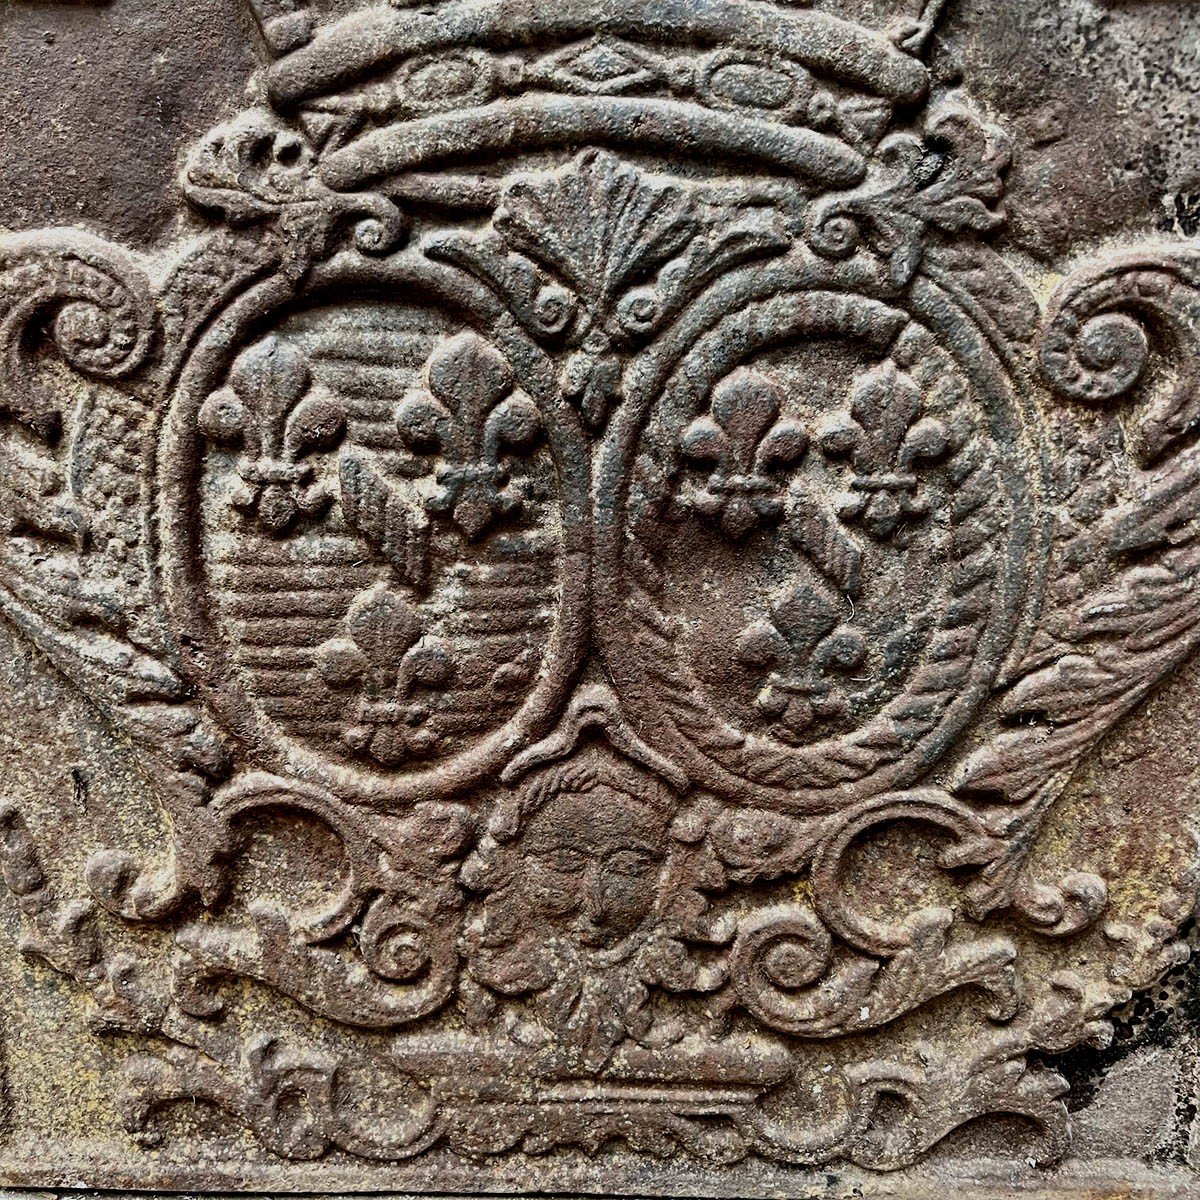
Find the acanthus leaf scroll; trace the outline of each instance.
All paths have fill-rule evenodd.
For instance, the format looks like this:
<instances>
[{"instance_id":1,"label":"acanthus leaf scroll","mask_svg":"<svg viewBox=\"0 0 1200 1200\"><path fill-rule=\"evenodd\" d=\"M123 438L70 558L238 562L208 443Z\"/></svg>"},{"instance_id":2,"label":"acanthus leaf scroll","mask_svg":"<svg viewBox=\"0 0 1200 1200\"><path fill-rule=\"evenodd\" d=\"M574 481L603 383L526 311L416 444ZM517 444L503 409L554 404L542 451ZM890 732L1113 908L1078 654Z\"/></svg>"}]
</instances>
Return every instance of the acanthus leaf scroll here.
<instances>
[{"instance_id":1,"label":"acanthus leaf scroll","mask_svg":"<svg viewBox=\"0 0 1200 1200\"><path fill-rule=\"evenodd\" d=\"M181 188L204 227L178 258L148 262L75 229L0 237L0 405L6 462L0 609L129 739L170 830L155 858L97 846L80 881L56 879L23 813L0 811L0 865L28 929L27 950L91 995L99 1026L134 1032L145 1048L123 1064L118 1109L133 1136L156 1140L160 1112L185 1099L217 1108L281 1159L400 1162L439 1147L477 1157L625 1148L726 1167L754 1154L782 1163L904 1167L965 1123L1000 1112L1028 1119L1048 1161L1069 1145L1062 1079L1030 1058L1108 1036L1105 1013L1175 960L1196 877L1186 789L1167 799L1167 851L1142 855L1132 892L1099 853L1063 865L1042 838L1084 761L1196 651L1196 248L1185 244L1111 258L1066 280L1047 312L987 240L1002 223L1009 140L959 96L929 101L922 32L899 42L825 13L749 0L655 5L574 0L523 16L489 0L469 31L449 10L367 9L318 29L296 12L269 21L261 105L217 127L187 158ZM1121 428L1103 494L1086 494L1044 429ZM297 897L247 894L247 861L316 838ZM233 979L270 998L253 1033L241 1021ZM389 1103L387 1123L359 1119L361 1089ZM142 960L115 948L136 925Z\"/></svg>"}]
</instances>

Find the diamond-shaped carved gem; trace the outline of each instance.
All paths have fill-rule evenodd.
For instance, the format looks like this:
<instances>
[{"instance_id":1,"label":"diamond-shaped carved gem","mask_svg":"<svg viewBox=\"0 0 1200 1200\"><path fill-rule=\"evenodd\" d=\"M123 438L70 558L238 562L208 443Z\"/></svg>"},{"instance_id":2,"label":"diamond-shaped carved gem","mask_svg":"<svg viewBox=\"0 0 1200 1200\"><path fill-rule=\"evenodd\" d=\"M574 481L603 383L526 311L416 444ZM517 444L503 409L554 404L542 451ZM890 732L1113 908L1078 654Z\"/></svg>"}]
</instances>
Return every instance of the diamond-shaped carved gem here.
<instances>
[{"instance_id":1,"label":"diamond-shaped carved gem","mask_svg":"<svg viewBox=\"0 0 1200 1200\"><path fill-rule=\"evenodd\" d=\"M573 91L595 94L623 92L650 83L656 76L649 56L618 43L597 39L580 48L572 48L553 60L552 77L559 86Z\"/></svg>"}]
</instances>

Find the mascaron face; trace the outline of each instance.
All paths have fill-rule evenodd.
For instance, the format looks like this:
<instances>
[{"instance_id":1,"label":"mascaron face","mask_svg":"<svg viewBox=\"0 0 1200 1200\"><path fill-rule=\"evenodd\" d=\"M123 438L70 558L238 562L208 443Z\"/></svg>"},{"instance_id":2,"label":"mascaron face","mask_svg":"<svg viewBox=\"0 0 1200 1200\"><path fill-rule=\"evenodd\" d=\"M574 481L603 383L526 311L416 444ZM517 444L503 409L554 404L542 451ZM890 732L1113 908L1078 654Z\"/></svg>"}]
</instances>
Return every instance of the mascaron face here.
<instances>
[{"instance_id":1,"label":"mascaron face","mask_svg":"<svg viewBox=\"0 0 1200 1200\"><path fill-rule=\"evenodd\" d=\"M542 808L531 820L516 850L520 859L515 891L528 904L530 920L545 922L585 946L598 949L612 947L635 932L651 914L656 903L667 846L668 816L609 786L599 786L583 794L561 794Z\"/></svg>"}]
</instances>

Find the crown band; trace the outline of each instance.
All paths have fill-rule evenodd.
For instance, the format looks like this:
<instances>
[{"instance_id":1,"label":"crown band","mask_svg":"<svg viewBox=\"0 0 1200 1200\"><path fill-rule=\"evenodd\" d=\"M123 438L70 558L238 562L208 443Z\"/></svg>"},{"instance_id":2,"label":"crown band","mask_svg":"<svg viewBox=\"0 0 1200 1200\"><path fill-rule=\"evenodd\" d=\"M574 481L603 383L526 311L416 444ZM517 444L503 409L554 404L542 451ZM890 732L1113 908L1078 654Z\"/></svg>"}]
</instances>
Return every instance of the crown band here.
<instances>
[{"instance_id":1,"label":"crown band","mask_svg":"<svg viewBox=\"0 0 1200 1200\"><path fill-rule=\"evenodd\" d=\"M335 23L308 44L281 59L268 72L268 92L276 105L286 108L344 88L409 58L464 46L511 49L602 35L766 51L790 57L823 74L833 74L852 86L899 104L921 100L929 84L925 66L878 32L829 15L808 10L787 11L748 0L624 0L616 4L600 4L593 0L562 0L552 5L532 6L522 0L494 0L486 5L461 0L432 12L371 8Z\"/></svg>"}]
</instances>

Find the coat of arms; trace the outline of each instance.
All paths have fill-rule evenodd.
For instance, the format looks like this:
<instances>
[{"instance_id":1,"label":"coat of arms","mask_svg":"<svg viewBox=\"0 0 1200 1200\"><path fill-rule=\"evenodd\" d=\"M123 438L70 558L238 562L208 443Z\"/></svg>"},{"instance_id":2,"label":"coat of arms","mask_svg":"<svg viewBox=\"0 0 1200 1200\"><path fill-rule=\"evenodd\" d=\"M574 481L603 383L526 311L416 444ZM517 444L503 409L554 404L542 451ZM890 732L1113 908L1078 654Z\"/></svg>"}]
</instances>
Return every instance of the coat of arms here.
<instances>
[{"instance_id":1,"label":"coat of arms","mask_svg":"<svg viewBox=\"0 0 1200 1200\"><path fill-rule=\"evenodd\" d=\"M153 262L75 229L0 237L0 392L4 446L0 610L110 718L162 809L157 828L90 848L76 878L50 868L26 813L4 807L0 856L35 952L91 996L97 1027L117 1037L121 1110L131 1136L167 1147L176 1103L213 1105L279 1159L388 1164L449 1152L477 1161L604 1150L727 1167L752 1155L786 1164L908 1165L966 1122L1010 1114L1033 1127L1027 1155L1050 1161L1068 1145L1064 1081L1038 1057L1106 1036L1105 1014L1180 958L1176 937L1194 902L1194 800L1169 752L1154 748L1158 811L1133 829L1117 796L1079 784L1097 747L1188 662L1200 639L1199 250L1182 243L1112 255L1064 280L1024 280L988 243L1003 221L1008 139L967 96L933 87L923 57L938 7L888 29L770 0L481 0L366 6L321 25L302 9L263 0L255 8L269 56L252 105L194 145L181 174L196 236Z\"/></svg>"}]
</instances>

